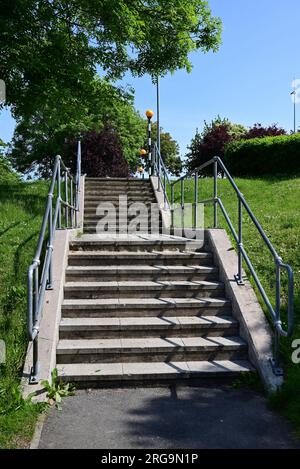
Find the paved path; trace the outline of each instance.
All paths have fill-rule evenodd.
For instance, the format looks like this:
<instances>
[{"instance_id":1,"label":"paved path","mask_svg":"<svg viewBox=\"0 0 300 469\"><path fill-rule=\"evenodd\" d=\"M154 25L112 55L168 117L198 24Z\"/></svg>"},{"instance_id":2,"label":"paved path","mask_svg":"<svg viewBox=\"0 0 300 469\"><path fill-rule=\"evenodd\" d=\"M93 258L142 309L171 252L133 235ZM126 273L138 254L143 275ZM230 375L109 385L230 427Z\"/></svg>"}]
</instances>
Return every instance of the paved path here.
<instances>
[{"instance_id":1,"label":"paved path","mask_svg":"<svg viewBox=\"0 0 300 469\"><path fill-rule=\"evenodd\" d=\"M300 442L294 438L289 422L267 409L265 398L250 391L237 390L224 386L219 388L205 387L187 387L120 389L77 391L75 396L64 398L62 412L52 408L44 424L39 448L105 448L109 449L196 448L300 448Z\"/></svg>"}]
</instances>

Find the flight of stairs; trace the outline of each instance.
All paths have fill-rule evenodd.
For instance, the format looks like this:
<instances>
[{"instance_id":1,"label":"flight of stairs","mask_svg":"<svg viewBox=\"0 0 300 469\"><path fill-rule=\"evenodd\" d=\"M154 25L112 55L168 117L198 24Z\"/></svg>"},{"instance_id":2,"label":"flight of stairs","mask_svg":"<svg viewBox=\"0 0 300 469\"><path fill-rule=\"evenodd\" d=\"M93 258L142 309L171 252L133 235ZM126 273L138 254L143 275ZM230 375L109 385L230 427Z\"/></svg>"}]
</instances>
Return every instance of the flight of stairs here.
<instances>
[{"instance_id":1,"label":"flight of stairs","mask_svg":"<svg viewBox=\"0 0 300 469\"><path fill-rule=\"evenodd\" d=\"M118 194L127 195L129 204L137 201L149 204L156 201L150 184L147 180L87 179L85 193L84 234L70 242L70 247L57 349L57 369L60 377L83 386L159 383L197 378L235 377L241 373L252 370L247 354L247 345L239 336L239 328L231 313L231 304L225 297L224 285L218 280L218 271L213 262L213 256L206 248L198 249L195 242L173 236L143 233L125 234L116 221L116 234L96 235L96 204L104 200L118 202Z\"/></svg>"},{"instance_id":2,"label":"flight of stairs","mask_svg":"<svg viewBox=\"0 0 300 469\"><path fill-rule=\"evenodd\" d=\"M151 223L151 212L152 214L152 220L159 212L154 193L150 181L142 179L107 179L87 178L85 188L84 233L94 233L99 232L99 223L104 216L109 224L105 229L109 228L110 232L113 230L117 233L136 231L136 225L132 222L138 213L139 204L143 204L146 209L147 213L141 213L140 218L141 224L138 228L144 232L150 232L152 226L152 232L160 232L162 225L161 217L158 217L157 223ZM112 204L115 208L115 212L105 213L105 204ZM128 215L126 218L123 212L125 206ZM101 214L97 213L97 207L99 211L99 203Z\"/></svg>"}]
</instances>

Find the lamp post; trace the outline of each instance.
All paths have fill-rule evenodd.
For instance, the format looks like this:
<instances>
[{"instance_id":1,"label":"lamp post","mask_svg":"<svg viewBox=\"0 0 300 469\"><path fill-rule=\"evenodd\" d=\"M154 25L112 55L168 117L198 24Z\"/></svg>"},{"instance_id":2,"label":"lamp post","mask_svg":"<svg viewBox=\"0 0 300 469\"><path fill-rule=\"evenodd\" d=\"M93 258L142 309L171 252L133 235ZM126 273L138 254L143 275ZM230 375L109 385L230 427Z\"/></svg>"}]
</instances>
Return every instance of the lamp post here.
<instances>
[{"instance_id":1,"label":"lamp post","mask_svg":"<svg viewBox=\"0 0 300 469\"><path fill-rule=\"evenodd\" d=\"M291 96L293 96L292 101L293 99L294 111L294 135L296 132L296 89L295 89L291 92Z\"/></svg>"},{"instance_id":2,"label":"lamp post","mask_svg":"<svg viewBox=\"0 0 300 469\"><path fill-rule=\"evenodd\" d=\"M157 146L160 153L161 148L160 147L160 96L159 77L158 75L156 79L157 97Z\"/></svg>"},{"instance_id":3,"label":"lamp post","mask_svg":"<svg viewBox=\"0 0 300 469\"><path fill-rule=\"evenodd\" d=\"M147 167L149 174L150 175L154 175L154 171L152 159L152 150L151 131L151 120L154 115L154 112L150 109L149 108L146 112L146 116L148 120L148 169Z\"/></svg>"}]
</instances>

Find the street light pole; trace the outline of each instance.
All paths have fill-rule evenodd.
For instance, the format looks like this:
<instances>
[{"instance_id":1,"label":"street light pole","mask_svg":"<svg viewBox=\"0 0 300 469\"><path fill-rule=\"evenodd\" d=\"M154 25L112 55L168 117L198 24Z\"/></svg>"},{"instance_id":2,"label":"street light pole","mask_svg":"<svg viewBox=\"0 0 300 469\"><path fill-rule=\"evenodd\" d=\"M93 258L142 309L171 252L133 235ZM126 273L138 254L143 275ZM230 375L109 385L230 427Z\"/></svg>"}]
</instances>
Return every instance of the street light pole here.
<instances>
[{"instance_id":1,"label":"street light pole","mask_svg":"<svg viewBox=\"0 0 300 469\"><path fill-rule=\"evenodd\" d=\"M160 153L160 96L159 81L159 77L158 75L156 80L157 96L157 146Z\"/></svg>"},{"instance_id":2,"label":"street light pole","mask_svg":"<svg viewBox=\"0 0 300 469\"><path fill-rule=\"evenodd\" d=\"M294 83L294 89L291 94L291 96L293 96L294 113L294 134L296 134L296 87ZM295 83L295 80L294 81Z\"/></svg>"},{"instance_id":3,"label":"street light pole","mask_svg":"<svg viewBox=\"0 0 300 469\"><path fill-rule=\"evenodd\" d=\"M152 159L152 145L151 126L151 120L154 114L154 112L150 109L149 108L146 112L146 116L148 120L148 167L147 165L149 175L153 176L154 174L154 167Z\"/></svg>"}]
</instances>

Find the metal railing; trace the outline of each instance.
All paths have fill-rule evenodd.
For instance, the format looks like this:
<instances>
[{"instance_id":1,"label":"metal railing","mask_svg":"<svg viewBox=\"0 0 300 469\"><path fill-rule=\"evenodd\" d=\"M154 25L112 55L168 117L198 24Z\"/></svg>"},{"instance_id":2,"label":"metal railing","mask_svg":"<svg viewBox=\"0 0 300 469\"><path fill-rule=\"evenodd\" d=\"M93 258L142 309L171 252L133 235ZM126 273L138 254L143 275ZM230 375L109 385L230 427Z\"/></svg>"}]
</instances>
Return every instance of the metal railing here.
<instances>
[{"instance_id":1,"label":"metal railing","mask_svg":"<svg viewBox=\"0 0 300 469\"><path fill-rule=\"evenodd\" d=\"M168 197L167 188L167 183L171 189L172 186L171 181L167 170L159 150L157 143L155 142L152 149L152 159L151 163L152 171L151 170L152 175L157 176L157 192L163 191L164 201L164 209L169 209L171 208Z\"/></svg>"},{"instance_id":2,"label":"metal railing","mask_svg":"<svg viewBox=\"0 0 300 469\"><path fill-rule=\"evenodd\" d=\"M38 343L38 337L44 301L45 291L53 289L53 280L52 265L53 247L56 229L70 229L78 227L79 197L80 180L81 172L81 143L79 140L77 150L77 169L75 178L63 162L60 156L56 156L46 207L38 240L37 247L33 261L28 270L27 285L27 327L29 340L33 342L33 365L31 370L30 379L30 384L37 384L39 380Z\"/></svg>"},{"instance_id":3,"label":"metal railing","mask_svg":"<svg viewBox=\"0 0 300 469\"><path fill-rule=\"evenodd\" d=\"M289 337L292 335L294 322L294 277L292 268L287 264L282 261L262 227L250 208L241 192L221 159L217 156L212 159L198 168L194 171L185 175L172 182L165 174L166 170L163 164L163 186L166 199L166 181L167 179L171 187L171 202L170 206L171 212L171 230L174 231L174 188L175 184L180 183L180 193L181 213L184 214L184 181L189 178L194 177L194 198L193 221L194 228L197 228L197 212L198 204L213 204L214 210L214 220L213 227L218 228L218 208L219 206L237 246L238 258L237 273L235 279L239 285L244 285L242 274L242 261L244 260L262 297L264 303L270 315L275 330L274 353L274 357L272 361L273 370L276 375L281 375L282 371L280 367L280 336ZM243 210L245 210L271 254L274 261L276 276L276 303L274 308L259 278L243 244ZM236 194L238 201L238 230L235 229L231 220L221 199L218 195L218 172L219 170L225 174ZM211 199L198 201L198 181L199 173L212 164L213 166L214 193ZM283 270L287 272L288 280L287 319L287 327L283 328L281 317L281 274ZM158 180L161 181L160 168L159 163L156 162ZM156 155L160 154L156 151ZM184 224L184 216L182 218ZM160 161L159 158L155 161Z\"/></svg>"}]
</instances>

